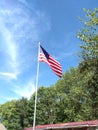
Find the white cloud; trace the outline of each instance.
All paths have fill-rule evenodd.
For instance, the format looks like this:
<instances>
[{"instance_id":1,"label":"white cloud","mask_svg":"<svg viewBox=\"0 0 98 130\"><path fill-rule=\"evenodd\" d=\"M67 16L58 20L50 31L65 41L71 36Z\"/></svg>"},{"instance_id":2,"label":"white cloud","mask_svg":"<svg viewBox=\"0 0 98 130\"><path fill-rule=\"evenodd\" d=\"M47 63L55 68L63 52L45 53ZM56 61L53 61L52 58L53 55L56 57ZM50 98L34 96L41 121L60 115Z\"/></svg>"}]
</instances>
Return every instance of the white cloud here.
<instances>
[{"instance_id":1,"label":"white cloud","mask_svg":"<svg viewBox=\"0 0 98 130\"><path fill-rule=\"evenodd\" d=\"M31 63L34 63L35 61L36 60L32 57L31 59L31 55L37 55L34 49L35 46L31 43L37 43L34 41L39 41L41 35L48 30L50 30L50 24L49 20L45 14L36 10L32 9L33 13L29 8L24 8L23 6L19 5L20 6L13 5L13 7L9 6L9 8L8 9L5 2L5 7L0 9L0 31L5 41L5 50L4 50L8 55L9 62L6 64L9 64L8 68L12 68L12 70L11 71L18 75L20 73L31 65ZM27 3L26 0L18 0L21 2L25 4ZM33 52L29 51L32 47L32 51ZM27 63L28 61L28 65Z\"/></svg>"},{"instance_id":2,"label":"white cloud","mask_svg":"<svg viewBox=\"0 0 98 130\"><path fill-rule=\"evenodd\" d=\"M13 99L15 97L23 97L21 96L28 98L33 94L35 90L34 85L32 81L30 81L27 84L23 85L22 85L18 82L24 80L24 78L22 74L28 73L26 75L27 77L28 78L24 81L27 82L26 80L28 79L29 80L28 74L29 71L28 68L32 67L33 63L34 65L36 61L37 63L37 49L34 48L38 48L37 47L36 43L39 42L39 41L45 32L50 30L51 28L50 21L48 17L44 13L37 10L32 7L31 6L28 1L24 0L18 0L14 2L13 1L13 0L8 3L7 0L5 0L1 3L0 1L0 34L1 34L3 38L2 45L3 50L0 50L1 52L0 54L4 53L4 62L2 56L2 68L0 65L0 77L1 79L1 75L5 80L7 79L8 81L13 79L17 79L12 81L7 84L7 88L5 92L6 94L11 88L11 92L15 93L14 94L14 97L10 97L8 96L9 99ZM12 5L9 4L11 3ZM20 76L20 80L19 78Z\"/></svg>"},{"instance_id":3,"label":"white cloud","mask_svg":"<svg viewBox=\"0 0 98 130\"><path fill-rule=\"evenodd\" d=\"M0 75L11 79L17 79L17 77L15 73L2 72L0 72Z\"/></svg>"},{"instance_id":4,"label":"white cloud","mask_svg":"<svg viewBox=\"0 0 98 130\"><path fill-rule=\"evenodd\" d=\"M17 53L17 47L14 41L13 40L12 36L10 32L6 27L3 21L2 20L1 18L0 23L1 27L0 25L0 31L3 37L5 42L4 41L5 47L5 48L4 52L7 53L7 57L5 58L9 59L7 65L8 63L8 69L9 67L12 68L12 71L14 71L14 73L18 74L19 72L18 73L18 68Z\"/></svg>"},{"instance_id":5,"label":"white cloud","mask_svg":"<svg viewBox=\"0 0 98 130\"><path fill-rule=\"evenodd\" d=\"M1 104L5 102L13 100L17 100L21 98L22 97L26 97L24 98L30 99L30 98L35 91L35 87L32 81L29 81L27 84L23 85L19 86L21 85L17 86L14 84L13 83L13 87L10 87L11 94L9 95L11 96L4 94L4 96L2 95L0 95L0 98L3 100L0 100L0 104Z\"/></svg>"},{"instance_id":6,"label":"white cloud","mask_svg":"<svg viewBox=\"0 0 98 130\"><path fill-rule=\"evenodd\" d=\"M0 95L0 99L3 99L1 100L0 100L0 104L3 104L9 101L16 100L20 99L16 97L6 96L7 95L3 96Z\"/></svg>"},{"instance_id":7,"label":"white cloud","mask_svg":"<svg viewBox=\"0 0 98 130\"><path fill-rule=\"evenodd\" d=\"M22 97L25 97L29 99L31 96L35 91L35 87L33 83L31 82L33 81L29 81L26 85L20 86L15 86L13 90L12 91L18 95Z\"/></svg>"}]
</instances>

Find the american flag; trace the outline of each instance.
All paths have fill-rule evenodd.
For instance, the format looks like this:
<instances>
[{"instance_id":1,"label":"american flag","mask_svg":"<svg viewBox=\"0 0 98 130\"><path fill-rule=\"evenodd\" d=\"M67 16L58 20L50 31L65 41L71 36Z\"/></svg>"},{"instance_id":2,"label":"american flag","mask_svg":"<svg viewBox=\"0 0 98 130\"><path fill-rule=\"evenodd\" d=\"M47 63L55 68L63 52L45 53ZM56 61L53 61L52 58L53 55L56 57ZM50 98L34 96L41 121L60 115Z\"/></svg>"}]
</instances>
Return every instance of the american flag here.
<instances>
[{"instance_id":1,"label":"american flag","mask_svg":"<svg viewBox=\"0 0 98 130\"><path fill-rule=\"evenodd\" d=\"M40 44L40 49L39 58L39 62L46 62L54 72L55 74L61 78L62 76L62 69L61 64L52 57Z\"/></svg>"}]
</instances>

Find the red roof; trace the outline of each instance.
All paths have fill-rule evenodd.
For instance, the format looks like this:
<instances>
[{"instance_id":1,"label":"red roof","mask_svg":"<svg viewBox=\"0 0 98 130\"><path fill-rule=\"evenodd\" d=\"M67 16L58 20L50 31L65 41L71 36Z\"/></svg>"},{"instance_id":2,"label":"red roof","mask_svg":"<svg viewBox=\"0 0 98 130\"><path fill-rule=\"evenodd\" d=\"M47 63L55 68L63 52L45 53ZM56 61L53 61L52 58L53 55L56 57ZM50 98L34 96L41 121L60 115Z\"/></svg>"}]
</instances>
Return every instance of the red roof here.
<instances>
[{"instance_id":1,"label":"red roof","mask_svg":"<svg viewBox=\"0 0 98 130\"><path fill-rule=\"evenodd\" d=\"M93 120L91 121L86 121L76 122L72 122L60 124L54 124L40 125L36 126L36 130L43 130L56 129L70 128L75 128L88 127L94 127L98 126L98 120ZM32 130L32 126L31 128L26 128L23 130Z\"/></svg>"}]
</instances>

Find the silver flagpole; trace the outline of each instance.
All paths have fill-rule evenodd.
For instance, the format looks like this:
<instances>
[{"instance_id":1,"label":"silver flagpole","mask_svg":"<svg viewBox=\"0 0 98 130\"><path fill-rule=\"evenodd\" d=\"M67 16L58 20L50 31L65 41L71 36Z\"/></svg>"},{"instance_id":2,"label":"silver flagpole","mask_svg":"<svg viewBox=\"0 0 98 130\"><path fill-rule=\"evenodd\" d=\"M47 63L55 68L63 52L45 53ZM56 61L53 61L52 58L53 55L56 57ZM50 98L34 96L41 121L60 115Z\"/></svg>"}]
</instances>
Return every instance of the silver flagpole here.
<instances>
[{"instance_id":1,"label":"silver flagpole","mask_svg":"<svg viewBox=\"0 0 98 130\"><path fill-rule=\"evenodd\" d=\"M36 120L36 110L37 98L37 94L38 84L38 80L39 68L39 59L40 47L40 43L39 41L38 52L38 60L37 69L36 82L36 89L35 96L35 100L34 113L33 125L33 129L31 130L35 130Z\"/></svg>"}]
</instances>

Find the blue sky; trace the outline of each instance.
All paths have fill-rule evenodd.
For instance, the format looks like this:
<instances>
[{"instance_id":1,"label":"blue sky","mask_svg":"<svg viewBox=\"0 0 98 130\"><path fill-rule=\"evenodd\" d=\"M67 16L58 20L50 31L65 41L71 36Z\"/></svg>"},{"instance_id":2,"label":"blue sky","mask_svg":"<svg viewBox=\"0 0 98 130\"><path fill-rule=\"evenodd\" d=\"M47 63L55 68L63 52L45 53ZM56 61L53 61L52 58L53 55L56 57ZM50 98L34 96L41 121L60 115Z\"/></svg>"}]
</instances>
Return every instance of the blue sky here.
<instances>
[{"instance_id":1,"label":"blue sky","mask_svg":"<svg viewBox=\"0 0 98 130\"><path fill-rule=\"evenodd\" d=\"M78 56L79 48L78 44L81 42L77 39L75 35L77 34L78 30L82 28L82 23L79 21L78 16L85 17L85 12L84 14L83 8L87 8L92 10L96 7L98 7L98 0L0 0L0 104L4 103L13 99L20 99L21 97L25 97L29 99L32 94L33 94L35 90L36 78L37 65L38 45L39 41L43 47L57 60L61 63L63 72L64 74L71 67L76 67L80 61ZM49 86L53 85L57 82L59 78L55 75L48 65L44 63L40 63L38 86Z\"/></svg>"}]
</instances>

